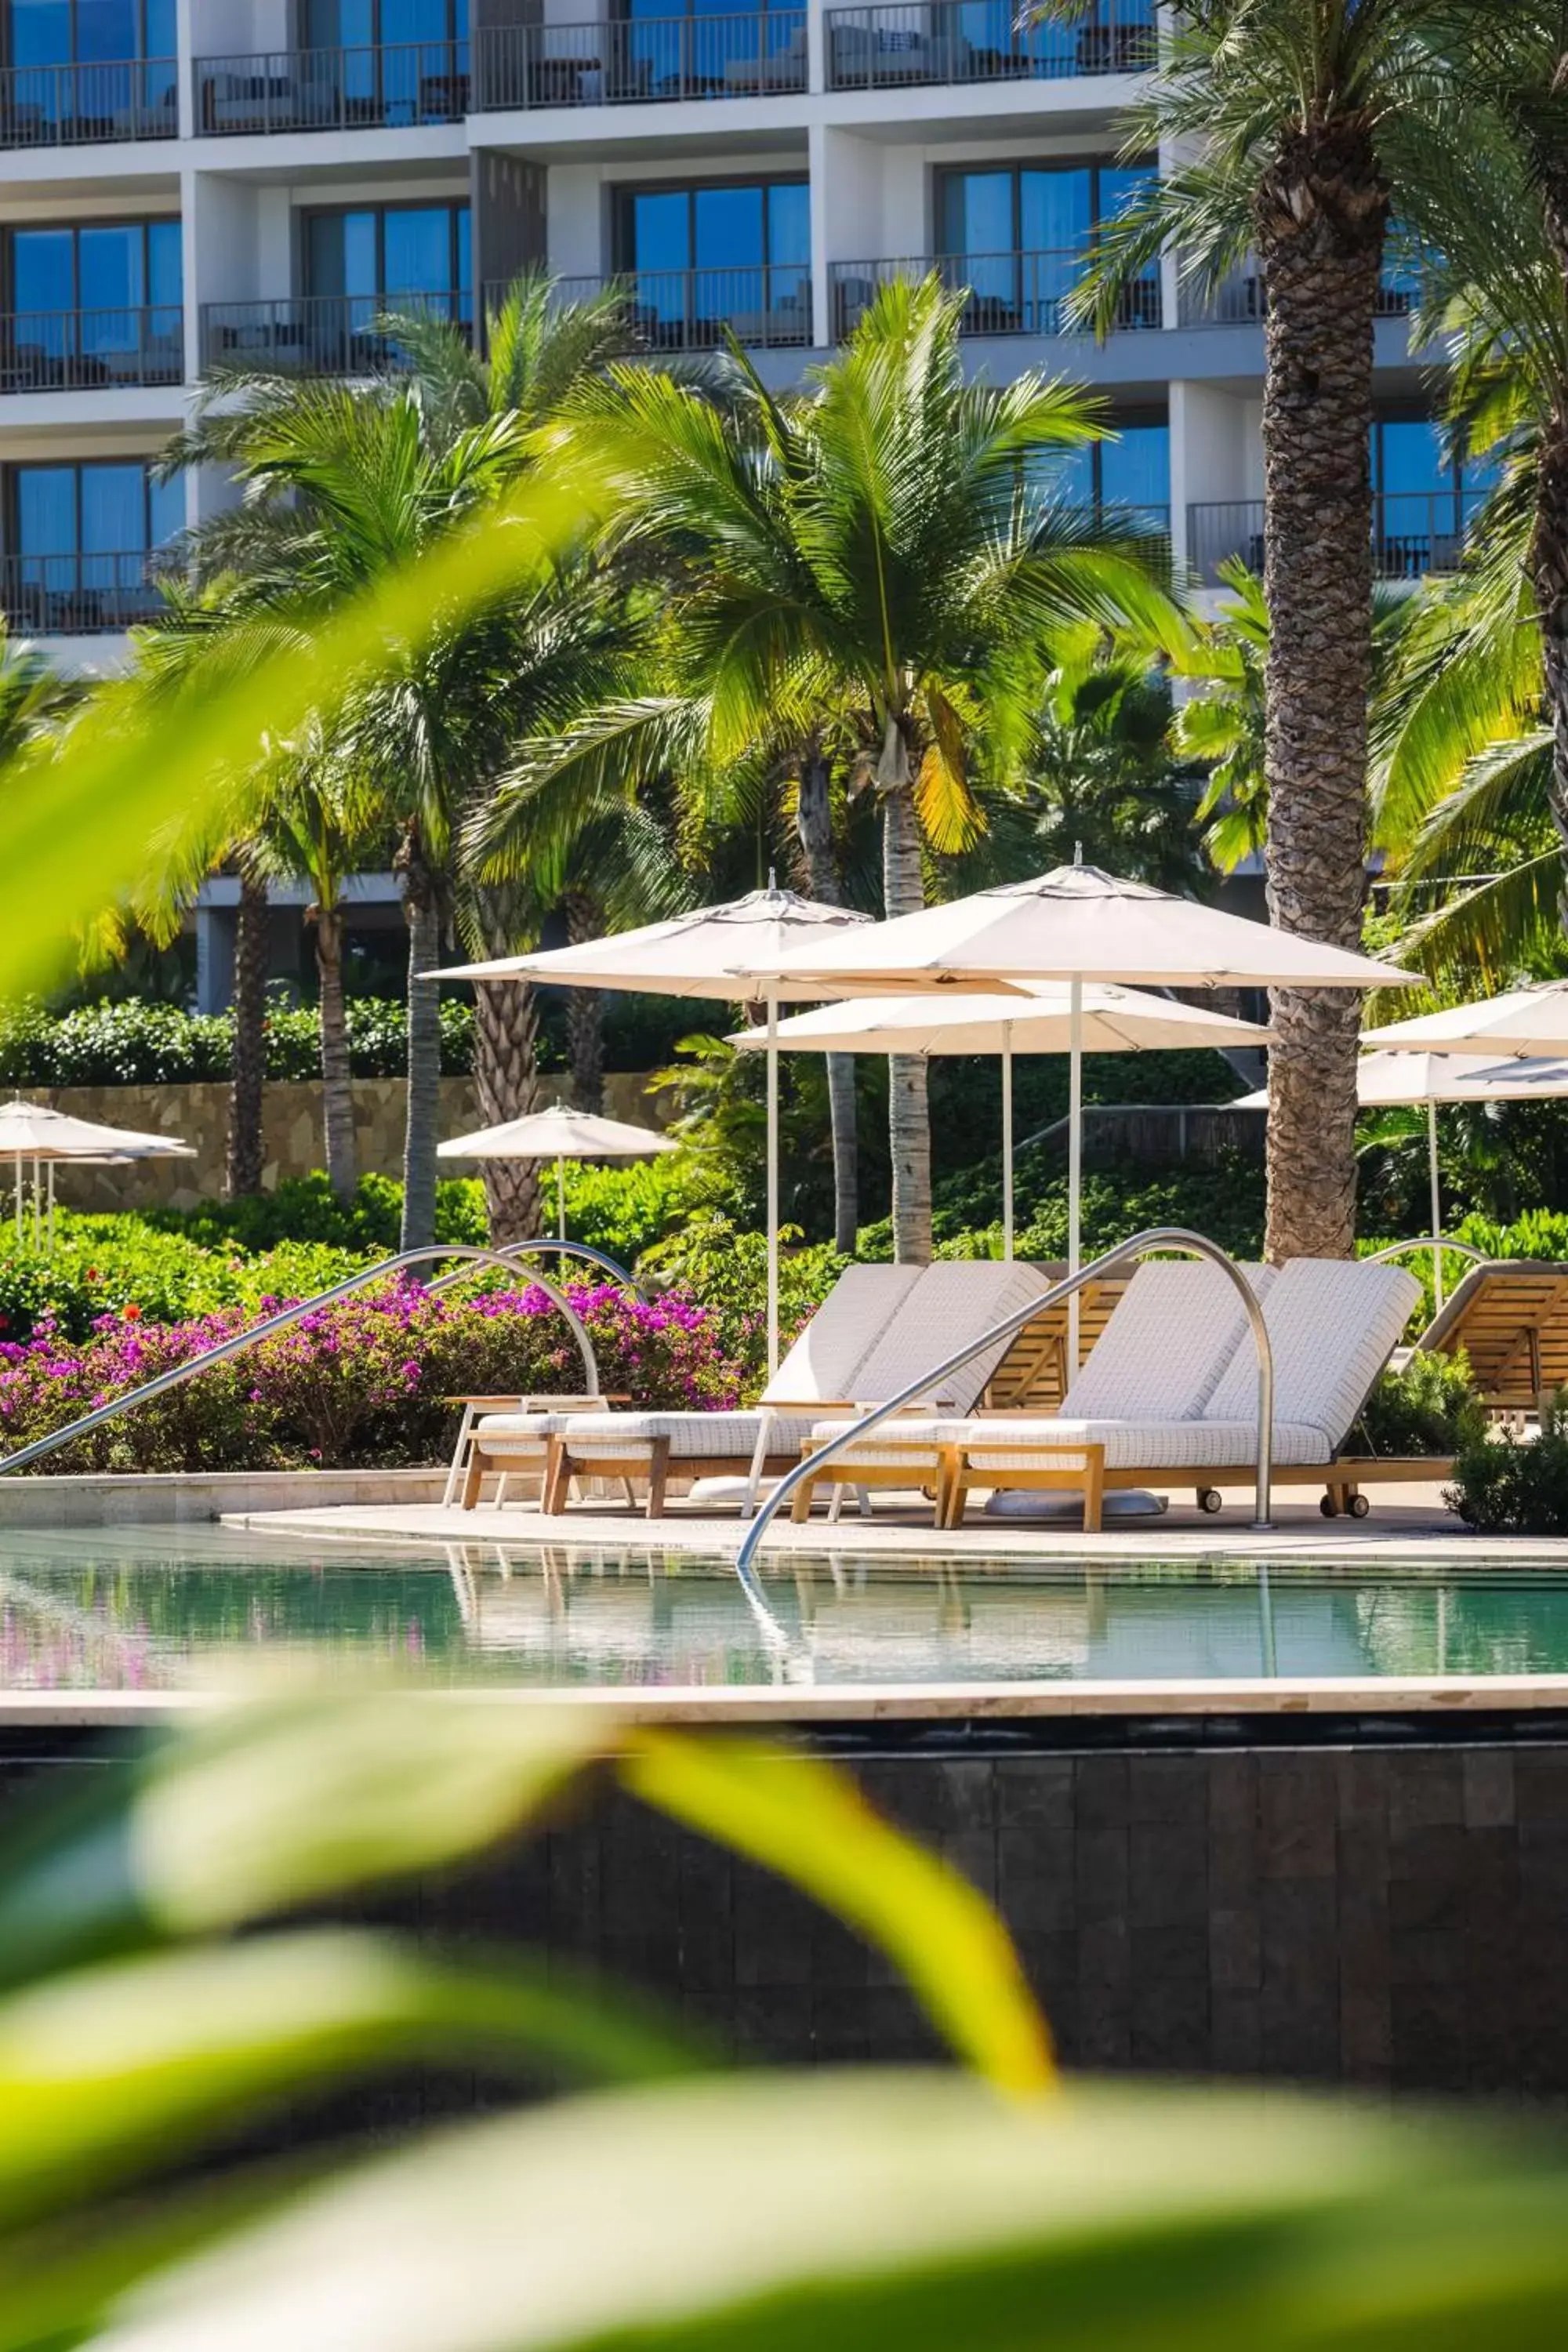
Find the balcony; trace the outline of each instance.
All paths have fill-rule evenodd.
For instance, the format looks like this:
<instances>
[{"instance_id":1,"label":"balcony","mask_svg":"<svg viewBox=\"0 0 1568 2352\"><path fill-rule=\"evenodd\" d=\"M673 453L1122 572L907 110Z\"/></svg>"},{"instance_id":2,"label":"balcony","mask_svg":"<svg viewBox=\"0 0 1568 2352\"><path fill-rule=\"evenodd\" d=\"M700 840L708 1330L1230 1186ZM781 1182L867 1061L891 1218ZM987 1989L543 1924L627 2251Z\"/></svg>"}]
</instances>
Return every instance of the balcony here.
<instances>
[{"instance_id":1,"label":"balcony","mask_svg":"<svg viewBox=\"0 0 1568 2352\"><path fill-rule=\"evenodd\" d=\"M1254 262L1232 271L1213 289L1184 285L1181 296L1181 319L1184 326L1262 325L1268 312L1263 274ZM1391 319L1408 317L1417 304L1418 289L1405 271L1392 264L1385 270L1375 299L1375 316Z\"/></svg>"},{"instance_id":2,"label":"balcony","mask_svg":"<svg viewBox=\"0 0 1568 2352\"><path fill-rule=\"evenodd\" d=\"M1468 528L1488 495L1481 489L1447 489L1439 491L1378 494L1373 500L1373 569L1379 579L1410 582L1455 569L1462 554ZM1220 564L1228 558L1239 558L1260 575L1264 565L1264 503L1259 500L1194 504L1188 508L1188 567L1205 584L1218 584Z\"/></svg>"},{"instance_id":3,"label":"balcony","mask_svg":"<svg viewBox=\"0 0 1568 2352\"><path fill-rule=\"evenodd\" d=\"M201 352L204 369L249 368L278 373L366 377L394 373L407 363L405 352L383 323L388 312L416 313L447 320L471 332L473 301L467 289L379 296L302 296L247 302L205 304L201 312Z\"/></svg>"},{"instance_id":4,"label":"balcony","mask_svg":"<svg viewBox=\"0 0 1568 2352\"><path fill-rule=\"evenodd\" d=\"M1079 23L1034 25L1008 0L893 0L893 5L829 8L825 15L826 86L832 91L1072 79L1083 76L1144 72L1156 62L1158 40L1152 0L1105 0Z\"/></svg>"},{"instance_id":5,"label":"balcony","mask_svg":"<svg viewBox=\"0 0 1568 2352\"><path fill-rule=\"evenodd\" d=\"M807 89L806 17L805 8L776 8L757 12L480 28L475 35L475 110L482 111L668 102L800 93Z\"/></svg>"},{"instance_id":6,"label":"balcony","mask_svg":"<svg viewBox=\"0 0 1568 2352\"><path fill-rule=\"evenodd\" d=\"M968 294L960 331L972 336L1013 335L1054 336L1077 331L1064 316L1065 300L1081 277L1085 257L1080 249L839 262L830 266L834 335L841 341L865 313L879 289L895 280L922 278L934 268L949 287ZM1152 272L1130 286L1121 296L1115 323L1117 331L1158 329L1163 325L1162 289L1158 272Z\"/></svg>"},{"instance_id":7,"label":"balcony","mask_svg":"<svg viewBox=\"0 0 1568 2352\"><path fill-rule=\"evenodd\" d=\"M613 289L624 297L630 326L643 348L660 352L708 352L723 347L731 338L753 348L805 348L814 341L809 265L802 263L686 270L633 270L610 278L565 278L556 282L557 299L584 300ZM493 309L507 289L486 288L487 306Z\"/></svg>"},{"instance_id":8,"label":"balcony","mask_svg":"<svg viewBox=\"0 0 1568 2352\"><path fill-rule=\"evenodd\" d=\"M197 58L194 68L195 122L200 134L233 136L454 122L462 120L469 104L468 43L438 41Z\"/></svg>"},{"instance_id":9,"label":"balcony","mask_svg":"<svg viewBox=\"0 0 1568 2352\"><path fill-rule=\"evenodd\" d=\"M11 631L30 635L115 635L153 618L164 610L157 575L168 558L157 552L141 550L122 552L75 552L0 555L0 608Z\"/></svg>"},{"instance_id":10,"label":"balcony","mask_svg":"<svg viewBox=\"0 0 1568 2352\"><path fill-rule=\"evenodd\" d=\"M67 146L178 137L177 65L173 58L5 68L0 70L0 146L11 148Z\"/></svg>"},{"instance_id":11,"label":"balcony","mask_svg":"<svg viewBox=\"0 0 1568 2352\"><path fill-rule=\"evenodd\" d=\"M182 383L184 375L183 312L179 305L142 308L16 313L0 319L0 394Z\"/></svg>"}]
</instances>

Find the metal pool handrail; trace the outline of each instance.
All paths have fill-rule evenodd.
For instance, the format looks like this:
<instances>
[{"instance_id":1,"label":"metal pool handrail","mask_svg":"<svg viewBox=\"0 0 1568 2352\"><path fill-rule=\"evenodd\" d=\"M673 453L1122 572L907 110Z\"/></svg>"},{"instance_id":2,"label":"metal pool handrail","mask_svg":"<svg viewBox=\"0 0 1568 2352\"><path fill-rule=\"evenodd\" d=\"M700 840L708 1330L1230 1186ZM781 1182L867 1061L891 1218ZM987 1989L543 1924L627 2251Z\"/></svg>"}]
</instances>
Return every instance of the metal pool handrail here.
<instances>
[{"instance_id":1,"label":"metal pool handrail","mask_svg":"<svg viewBox=\"0 0 1568 2352\"><path fill-rule=\"evenodd\" d=\"M499 1250L469 1244L444 1244L402 1252L357 1273L311 1298L297 1303L222 1341L0 1460L0 1475L20 1470L138 1405L183 1383L201 1371L246 1350L260 1339L282 1330L374 1282L430 1260L453 1258L516 1272L515 1257ZM551 1280L535 1273L531 1277L566 1318L576 1340L584 1369L586 1393L599 1395L597 1362L587 1332L573 1306Z\"/></svg>"},{"instance_id":2,"label":"metal pool handrail","mask_svg":"<svg viewBox=\"0 0 1568 2352\"><path fill-rule=\"evenodd\" d=\"M752 1608L778 1633L752 1566L763 1537L780 1507L808 1476L819 1476L825 1465L862 1440L909 1404L918 1402L945 1379L997 1343L1007 1340L1046 1311L1133 1258L1161 1251L1189 1255L1218 1264L1243 1297L1258 1359L1258 1428L1254 1530L1269 1531L1274 1376L1271 1347L1260 1303L1238 1265L1217 1244L1186 1229L1162 1228L1146 1231L1110 1250L1016 1309L822 1445L791 1469L763 1499L737 1555L736 1571Z\"/></svg>"},{"instance_id":3,"label":"metal pool handrail","mask_svg":"<svg viewBox=\"0 0 1568 2352\"><path fill-rule=\"evenodd\" d=\"M1483 1251L1447 1235L1434 1234L1394 1243L1356 1262L1363 1264L1384 1263L1404 1255L1440 1249L1459 1255L1477 1264L1491 1263Z\"/></svg>"},{"instance_id":4,"label":"metal pool handrail","mask_svg":"<svg viewBox=\"0 0 1568 2352\"><path fill-rule=\"evenodd\" d=\"M509 1261L545 1253L577 1258L601 1268L646 1302L649 1295L644 1285L609 1255L591 1245L555 1237L542 1237L538 1240L500 1244L495 1255ZM461 1268L428 1286L433 1294L444 1290L464 1277Z\"/></svg>"}]
</instances>

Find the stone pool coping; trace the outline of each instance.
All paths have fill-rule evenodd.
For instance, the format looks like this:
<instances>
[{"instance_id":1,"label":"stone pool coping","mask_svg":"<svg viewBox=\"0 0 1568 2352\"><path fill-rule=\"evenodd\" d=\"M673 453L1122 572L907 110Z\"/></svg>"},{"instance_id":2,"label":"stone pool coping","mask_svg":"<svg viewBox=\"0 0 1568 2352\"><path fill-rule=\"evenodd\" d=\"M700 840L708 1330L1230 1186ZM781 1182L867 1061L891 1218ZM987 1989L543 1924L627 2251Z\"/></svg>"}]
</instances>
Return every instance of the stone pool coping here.
<instances>
[{"instance_id":1,"label":"stone pool coping","mask_svg":"<svg viewBox=\"0 0 1568 2352\"><path fill-rule=\"evenodd\" d=\"M1239 1678L1226 1681L1139 1680L981 1684L785 1685L537 1688L498 1686L432 1690L415 1696L461 1697L473 1705L587 1709L640 1724L809 1729L816 1726L1052 1721L1088 1719L1426 1717L1568 1712L1568 1674L1495 1676ZM0 1694L0 1730L121 1729L148 1727L244 1702L231 1694L189 1689L121 1691L16 1691Z\"/></svg>"},{"instance_id":2,"label":"stone pool coping","mask_svg":"<svg viewBox=\"0 0 1568 2352\"><path fill-rule=\"evenodd\" d=\"M0 1528L37 1530L114 1526L210 1524L235 1513L280 1512L384 1502L390 1496L399 1506L440 1502L447 1473L441 1469L279 1471L0 1476Z\"/></svg>"}]
</instances>

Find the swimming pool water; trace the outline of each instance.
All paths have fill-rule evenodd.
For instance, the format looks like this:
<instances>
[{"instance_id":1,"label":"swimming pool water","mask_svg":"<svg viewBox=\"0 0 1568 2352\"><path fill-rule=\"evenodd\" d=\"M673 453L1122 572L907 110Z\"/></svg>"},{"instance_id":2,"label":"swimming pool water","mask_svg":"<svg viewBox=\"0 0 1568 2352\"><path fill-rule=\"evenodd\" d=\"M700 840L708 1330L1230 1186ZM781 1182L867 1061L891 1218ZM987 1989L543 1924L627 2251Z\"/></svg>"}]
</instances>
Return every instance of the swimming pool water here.
<instances>
[{"instance_id":1,"label":"swimming pool water","mask_svg":"<svg viewBox=\"0 0 1568 2352\"><path fill-rule=\"evenodd\" d=\"M410 1554L336 1545L280 1547L225 1530L140 1529L7 1536L0 1546L0 1689L192 1687L226 1680L227 1660L304 1649L342 1664L395 1665L441 1682L538 1685L745 1685L777 1681L784 1668L725 1562L575 1547L463 1545ZM767 1601L788 1642L792 1673L822 1685L1463 1675L1568 1672L1568 1573L1485 1566L1349 1569L1152 1561L1096 1571L1067 1563L918 1564L826 1552L783 1559L766 1575Z\"/></svg>"}]
</instances>

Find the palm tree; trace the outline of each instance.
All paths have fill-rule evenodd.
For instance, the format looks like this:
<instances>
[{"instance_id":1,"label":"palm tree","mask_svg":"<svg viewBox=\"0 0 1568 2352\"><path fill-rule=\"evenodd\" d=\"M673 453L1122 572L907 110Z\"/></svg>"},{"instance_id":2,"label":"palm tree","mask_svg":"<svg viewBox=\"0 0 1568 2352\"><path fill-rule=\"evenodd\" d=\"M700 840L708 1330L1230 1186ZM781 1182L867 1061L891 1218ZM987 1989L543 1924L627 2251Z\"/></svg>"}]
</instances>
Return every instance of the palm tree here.
<instances>
[{"instance_id":1,"label":"palm tree","mask_svg":"<svg viewBox=\"0 0 1568 2352\"><path fill-rule=\"evenodd\" d=\"M1372 658L1372 495L1370 471L1374 315L1391 215L1429 229L1434 160L1477 132L1466 102L1472 88L1472 39L1490 10L1479 0L1189 0L1180 12L1149 97L1128 123L1128 152L1167 147L1184 161L1104 230L1083 291L1084 313L1108 328L1121 287L1174 241L1185 272L1213 283L1254 252L1268 301L1263 428L1266 497L1265 583L1271 625L1266 667L1265 765L1268 792L1268 886L1271 918L1290 931L1353 950L1360 943L1365 881L1364 800ZM1347 992L1278 991L1270 1068L1268 1247L1270 1257L1350 1255L1354 1236L1357 1000ZM1082 0L1044 0L1044 15L1082 16Z\"/></svg>"},{"instance_id":2,"label":"palm tree","mask_svg":"<svg viewBox=\"0 0 1568 2352\"><path fill-rule=\"evenodd\" d=\"M602 780L612 772L771 771L795 759L819 726L848 720L857 737L856 782L875 794L881 813L883 908L893 917L925 903L925 847L962 848L984 822L969 783L969 755L984 724L1001 772L1022 744L1049 639L1065 625L1174 618L1136 547L1053 498L1030 463L1099 436L1094 412L1079 394L1028 374L1000 389L966 382L958 330L965 300L932 278L883 288L843 349L794 401L774 397L737 351L714 387L623 367L583 407L575 439L595 453L623 497L622 539L661 548L673 569L664 690L606 711L522 767L476 829L480 855L502 855L513 826L525 825L542 775ZM890 1070L895 1249L916 1262L931 1255L930 1150L923 1062L900 1057Z\"/></svg>"}]
</instances>

